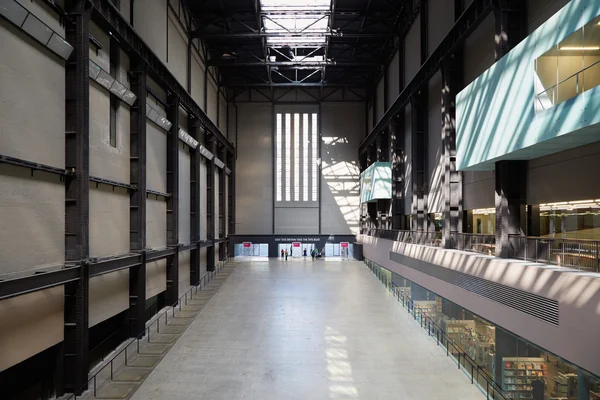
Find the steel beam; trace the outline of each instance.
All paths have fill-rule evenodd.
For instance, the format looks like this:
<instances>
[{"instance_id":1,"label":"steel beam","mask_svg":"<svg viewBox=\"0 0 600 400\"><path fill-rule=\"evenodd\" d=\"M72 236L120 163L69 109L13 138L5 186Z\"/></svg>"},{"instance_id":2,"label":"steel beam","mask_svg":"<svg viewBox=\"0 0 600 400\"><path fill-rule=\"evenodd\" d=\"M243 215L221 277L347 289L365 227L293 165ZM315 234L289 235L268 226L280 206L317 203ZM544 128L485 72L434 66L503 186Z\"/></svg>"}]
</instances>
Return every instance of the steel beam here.
<instances>
[{"instance_id":1,"label":"steel beam","mask_svg":"<svg viewBox=\"0 0 600 400\"><path fill-rule=\"evenodd\" d=\"M113 272L124 269L132 269L136 267L141 265L143 260L141 254L136 254L127 256L102 260L90 263L89 269L89 273L90 277L98 276L104 274Z\"/></svg>"},{"instance_id":2,"label":"steel beam","mask_svg":"<svg viewBox=\"0 0 600 400\"><path fill-rule=\"evenodd\" d=\"M89 268L88 264L89 250L89 75L88 71L89 55L89 25L91 10L86 0L68 0L65 5L68 17L65 21L66 40L73 46L74 50L65 67L66 76L65 83L65 126L66 130L65 143L65 168L68 174L65 180L65 260L80 263L78 279L65 284L64 295L64 335L62 364L64 368L63 387L59 388L59 395L66 392L80 394L87 389L87 376L89 368L88 357Z\"/></svg>"},{"instance_id":3,"label":"steel beam","mask_svg":"<svg viewBox=\"0 0 600 400\"><path fill-rule=\"evenodd\" d=\"M23 295L29 293L62 285L78 280L80 275L79 266L66 268L44 272L41 271L35 274L21 278L6 280L0 280L0 300Z\"/></svg>"},{"instance_id":4,"label":"steel beam","mask_svg":"<svg viewBox=\"0 0 600 400\"><path fill-rule=\"evenodd\" d=\"M433 51L412 80L406 86L385 114L362 142L359 148L360 153L365 152L376 136L384 131L394 117L403 111L404 107L411 101L412 96L420 90L439 69L443 59L452 55L464 41L483 21L492 10L492 0L474 0L468 7L450 31L437 48Z\"/></svg>"},{"instance_id":5,"label":"steel beam","mask_svg":"<svg viewBox=\"0 0 600 400\"><path fill-rule=\"evenodd\" d=\"M168 257L172 255L177 252L177 248L174 247L170 247L165 249L153 251L152 250L147 252L146 257L146 261L149 262L160 260Z\"/></svg>"},{"instance_id":6,"label":"steel beam","mask_svg":"<svg viewBox=\"0 0 600 400\"><path fill-rule=\"evenodd\" d=\"M327 60L329 61L237 61L233 62L223 61L214 61L210 63L211 66L224 67L226 68L231 67L262 67L266 66L275 67L281 67L288 66L292 67L315 68L321 68L325 66L334 66L347 68L348 67L368 67L381 66L381 64L376 62L363 62L341 61Z\"/></svg>"},{"instance_id":7,"label":"steel beam","mask_svg":"<svg viewBox=\"0 0 600 400\"><path fill-rule=\"evenodd\" d=\"M145 257L146 239L147 197L146 192L147 188L146 169L147 158L146 111L147 83L147 67L143 60L136 58L131 61L131 89L137 97L136 101L130 111L130 182L137 187L137 191L133 192L130 197L130 251L142 251L139 264L129 269L129 337L138 337L145 329L146 261Z\"/></svg>"},{"instance_id":8,"label":"steel beam","mask_svg":"<svg viewBox=\"0 0 600 400\"><path fill-rule=\"evenodd\" d=\"M139 57L148 64L148 73L165 89L180 99L181 106L198 119L201 126L214 136L219 143L227 148L231 154L235 151L233 146L199 106L158 57L144 42L128 23L117 8L108 0L89 0L94 8L93 20L107 31L111 32L131 58Z\"/></svg>"},{"instance_id":9,"label":"steel beam","mask_svg":"<svg viewBox=\"0 0 600 400\"><path fill-rule=\"evenodd\" d=\"M32 170L42 171L45 172L63 176L65 175L65 169L38 163L17 158L6 155L0 155L0 164L9 164L31 169Z\"/></svg>"},{"instance_id":10,"label":"steel beam","mask_svg":"<svg viewBox=\"0 0 600 400\"><path fill-rule=\"evenodd\" d=\"M190 199L191 203L190 208L190 229L191 227L190 237L192 242L197 244L191 249L190 260L190 285L198 285L200 281L200 249L197 243L200 238L200 225L201 221L200 214L200 200L201 196L200 189L200 180L201 156L196 148L190 155ZM199 126L195 118L188 117L188 132L195 140L200 141Z\"/></svg>"},{"instance_id":11,"label":"steel beam","mask_svg":"<svg viewBox=\"0 0 600 400\"><path fill-rule=\"evenodd\" d=\"M322 38L333 37L354 38L358 39L365 38L381 38L383 39L396 37L398 33L369 33L347 32L332 31L332 32L317 33L311 32L294 33L280 32L254 32L234 33L212 34L204 34L200 32L192 32L192 38L198 38L204 41L217 40L222 39L226 40L233 39L251 39L275 37L291 37L296 38L300 37L305 38Z\"/></svg>"},{"instance_id":12,"label":"steel beam","mask_svg":"<svg viewBox=\"0 0 600 400\"><path fill-rule=\"evenodd\" d=\"M167 246L175 247L179 245L179 133L179 114L180 98L173 94L169 94L167 101L168 105L167 114L167 118L173 124L167 136L167 191L172 194L167 200ZM167 257L166 284L166 303L168 306L175 304L179 296L179 253L176 251Z\"/></svg>"}]
</instances>

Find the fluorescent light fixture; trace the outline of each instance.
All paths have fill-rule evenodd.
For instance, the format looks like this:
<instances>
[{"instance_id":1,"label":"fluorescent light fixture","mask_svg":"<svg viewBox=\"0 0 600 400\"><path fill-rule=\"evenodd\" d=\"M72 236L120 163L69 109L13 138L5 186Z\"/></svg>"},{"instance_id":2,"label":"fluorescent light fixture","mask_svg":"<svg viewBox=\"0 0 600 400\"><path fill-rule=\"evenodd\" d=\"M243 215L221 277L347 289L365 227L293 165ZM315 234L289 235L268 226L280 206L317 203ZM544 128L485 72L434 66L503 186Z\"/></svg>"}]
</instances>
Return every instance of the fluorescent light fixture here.
<instances>
[{"instance_id":1,"label":"fluorescent light fixture","mask_svg":"<svg viewBox=\"0 0 600 400\"><path fill-rule=\"evenodd\" d=\"M22 29L41 43L45 45L48 43L53 32L50 28L32 14L30 12L22 26Z\"/></svg>"},{"instance_id":2,"label":"fluorescent light fixture","mask_svg":"<svg viewBox=\"0 0 600 400\"><path fill-rule=\"evenodd\" d=\"M162 118L162 122L161 125L164 130L168 132L171 128L172 127L172 123L168 120L166 118Z\"/></svg>"},{"instance_id":3,"label":"fluorescent light fixture","mask_svg":"<svg viewBox=\"0 0 600 400\"><path fill-rule=\"evenodd\" d=\"M115 80L112 85L110 89L110 92L117 96L117 97L122 98L125 93L127 92L127 88L122 84L119 81Z\"/></svg>"},{"instance_id":4,"label":"fluorescent light fixture","mask_svg":"<svg viewBox=\"0 0 600 400\"><path fill-rule=\"evenodd\" d=\"M153 110L152 106L150 104L146 103L146 117L149 117L150 112Z\"/></svg>"},{"instance_id":5,"label":"fluorescent light fixture","mask_svg":"<svg viewBox=\"0 0 600 400\"><path fill-rule=\"evenodd\" d=\"M179 139L194 149L198 148L199 142L197 141L186 132L182 129L179 129L178 136L179 134Z\"/></svg>"},{"instance_id":6,"label":"fluorescent light fixture","mask_svg":"<svg viewBox=\"0 0 600 400\"><path fill-rule=\"evenodd\" d=\"M115 80L109 73L104 70L101 69L100 73L96 79L96 83L97 82L108 90L110 90Z\"/></svg>"},{"instance_id":7,"label":"fluorescent light fixture","mask_svg":"<svg viewBox=\"0 0 600 400\"><path fill-rule=\"evenodd\" d=\"M89 72L89 77L94 80L97 80L97 78L102 70L101 67L96 64L91 60L89 60L89 68L88 66Z\"/></svg>"},{"instance_id":8,"label":"fluorescent light fixture","mask_svg":"<svg viewBox=\"0 0 600 400\"><path fill-rule=\"evenodd\" d=\"M230 168L225 168L225 171L227 175L231 175L231 171L232 172Z\"/></svg>"},{"instance_id":9,"label":"fluorescent light fixture","mask_svg":"<svg viewBox=\"0 0 600 400\"><path fill-rule=\"evenodd\" d=\"M563 46L565 47L561 47L560 50L571 51L595 51L600 50L600 47L592 46Z\"/></svg>"},{"instance_id":10,"label":"fluorescent light fixture","mask_svg":"<svg viewBox=\"0 0 600 400\"><path fill-rule=\"evenodd\" d=\"M160 119L160 116L156 110L155 109L151 109L149 114L147 117L150 121L155 122L156 122L159 117Z\"/></svg>"},{"instance_id":11,"label":"fluorescent light fixture","mask_svg":"<svg viewBox=\"0 0 600 400\"><path fill-rule=\"evenodd\" d=\"M56 54L65 60L69 58L74 49L66 40L61 37L55 32L53 32L52 36L47 44L47 47Z\"/></svg>"},{"instance_id":12,"label":"fluorescent light fixture","mask_svg":"<svg viewBox=\"0 0 600 400\"><path fill-rule=\"evenodd\" d=\"M28 12L25 8L15 1L13 0L0 0L0 14L17 26L21 27L27 16Z\"/></svg>"},{"instance_id":13,"label":"fluorescent light fixture","mask_svg":"<svg viewBox=\"0 0 600 400\"><path fill-rule=\"evenodd\" d=\"M221 160L215 157L215 164L218 168L223 169L225 165Z\"/></svg>"},{"instance_id":14,"label":"fluorescent light fixture","mask_svg":"<svg viewBox=\"0 0 600 400\"><path fill-rule=\"evenodd\" d=\"M137 98L137 97L134 93L129 90L128 89L122 97L122 99L123 101L131 106L134 104Z\"/></svg>"},{"instance_id":15,"label":"fluorescent light fixture","mask_svg":"<svg viewBox=\"0 0 600 400\"><path fill-rule=\"evenodd\" d=\"M213 160L212 159L214 156L210 151L206 149L203 145L199 145L198 148L201 155L202 155L209 160Z\"/></svg>"}]
</instances>

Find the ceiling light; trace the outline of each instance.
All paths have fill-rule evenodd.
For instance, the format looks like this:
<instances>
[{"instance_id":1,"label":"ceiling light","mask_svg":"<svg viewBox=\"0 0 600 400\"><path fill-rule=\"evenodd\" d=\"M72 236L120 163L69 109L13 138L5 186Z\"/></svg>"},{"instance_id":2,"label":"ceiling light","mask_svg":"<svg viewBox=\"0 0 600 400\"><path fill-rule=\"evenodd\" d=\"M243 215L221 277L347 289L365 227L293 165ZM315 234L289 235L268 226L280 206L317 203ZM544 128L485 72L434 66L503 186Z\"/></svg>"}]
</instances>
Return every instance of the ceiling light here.
<instances>
[{"instance_id":1,"label":"ceiling light","mask_svg":"<svg viewBox=\"0 0 600 400\"><path fill-rule=\"evenodd\" d=\"M560 50L571 51L595 51L600 50L600 47L590 46L576 47L578 46L563 46L565 47L561 47Z\"/></svg>"}]
</instances>

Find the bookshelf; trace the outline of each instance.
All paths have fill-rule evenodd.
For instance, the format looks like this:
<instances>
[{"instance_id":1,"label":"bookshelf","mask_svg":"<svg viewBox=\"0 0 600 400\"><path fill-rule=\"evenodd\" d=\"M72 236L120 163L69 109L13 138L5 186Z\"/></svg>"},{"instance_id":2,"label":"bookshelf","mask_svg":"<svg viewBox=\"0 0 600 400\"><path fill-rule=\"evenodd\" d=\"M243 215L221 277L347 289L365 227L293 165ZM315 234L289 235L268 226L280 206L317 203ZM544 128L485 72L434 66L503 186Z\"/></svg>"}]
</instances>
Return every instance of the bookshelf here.
<instances>
[{"instance_id":1,"label":"bookshelf","mask_svg":"<svg viewBox=\"0 0 600 400\"><path fill-rule=\"evenodd\" d=\"M543 389L542 392L542 397L535 397L534 394L536 392L535 381L541 381L545 383L545 378L548 372L546 363L543 358L523 357L504 357L502 364L502 387L505 392L507 399L543 399Z\"/></svg>"}]
</instances>

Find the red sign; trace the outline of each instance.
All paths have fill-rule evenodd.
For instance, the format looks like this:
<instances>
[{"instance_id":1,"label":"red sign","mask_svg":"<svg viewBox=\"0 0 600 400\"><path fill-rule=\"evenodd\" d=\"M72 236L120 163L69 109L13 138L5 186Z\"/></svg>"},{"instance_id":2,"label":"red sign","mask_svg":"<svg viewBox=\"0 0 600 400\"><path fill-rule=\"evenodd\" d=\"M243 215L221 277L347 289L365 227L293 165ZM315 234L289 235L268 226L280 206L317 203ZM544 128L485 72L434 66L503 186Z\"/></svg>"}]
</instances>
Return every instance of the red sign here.
<instances>
[{"instance_id":1,"label":"red sign","mask_svg":"<svg viewBox=\"0 0 600 400\"><path fill-rule=\"evenodd\" d=\"M243 242L243 246L244 248L248 248L252 247L252 243L250 242Z\"/></svg>"},{"instance_id":2,"label":"red sign","mask_svg":"<svg viewBox=\"0 0 600 400\"><path fill-rule=\"evenodd\" d=\"M341 242L340 245L342 248L347 248L349 247L349 243L347 242Z\"/></svg>"},{"instance_id":3,"label":"red sign","mask_svg":"<svg viewBox=\"0 0 600 400\"><path fill-rule=\"evenodd\" d=\"M301 243L299 242L293 242L292 245L294 247L300 247L301 245Z\"/></svg>"}]
</instances>

